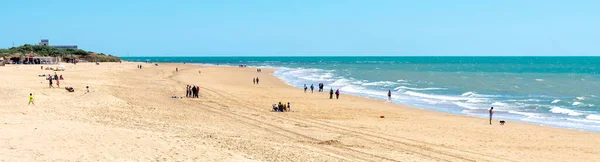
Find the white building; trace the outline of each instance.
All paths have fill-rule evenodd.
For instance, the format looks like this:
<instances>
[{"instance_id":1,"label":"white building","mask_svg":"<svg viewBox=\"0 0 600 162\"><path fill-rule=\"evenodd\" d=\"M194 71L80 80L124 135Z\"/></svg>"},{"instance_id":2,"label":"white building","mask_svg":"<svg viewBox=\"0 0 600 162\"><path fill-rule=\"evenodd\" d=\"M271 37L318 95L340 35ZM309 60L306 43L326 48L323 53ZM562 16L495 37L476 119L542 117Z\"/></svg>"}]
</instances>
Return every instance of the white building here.
<instances>
[{"instance_id":1,"label":"white building","mask_svg":"<svg viewBox=\"0 0 600 162\"><path fill-rule=\"evenodd\" d=\"M56 46L52 46L50 47L53 47L59 49L74 49L74 50L78 49L78 46L76 45L54 45ZM39 44L41 46L49 46L49 40L47 39L42 39Z\"/></svg>"}]
</instances>

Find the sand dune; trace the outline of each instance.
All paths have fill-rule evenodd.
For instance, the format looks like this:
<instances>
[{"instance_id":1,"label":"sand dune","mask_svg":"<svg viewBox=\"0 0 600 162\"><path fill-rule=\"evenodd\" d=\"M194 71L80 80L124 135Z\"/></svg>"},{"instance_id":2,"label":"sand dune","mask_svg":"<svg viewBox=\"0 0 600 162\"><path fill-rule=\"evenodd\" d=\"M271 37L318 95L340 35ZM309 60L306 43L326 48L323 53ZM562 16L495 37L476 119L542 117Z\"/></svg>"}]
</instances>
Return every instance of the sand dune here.
<instances>
[{"instance_id":1,"label":"sand dune","mask_svg":"<svg viewBox=\"0 0 600 162\"><path fill-rule=\"evenodd\" d=\"M237 161L596 161L600 152L600 133L546 127L529 124L510 122L506 125L488 125L487 120L437 112L342 94L339 100L331 100L326 92L305 93L300 89L289 86L271 75L272 70L264 68L262 74L251 68L223 67L212 67L176 64L162 64L156 67L145 63L143 69L136 69L136 63L104 63L100 65L88 64L66 65L68 71L60 72L65 78L61 85L75 88L76 92L70 93L61 88L48 88L47 82L37 74L50 73L36 66L13 66L0 67L0 124L0 159L4 161ZM185 88L187 84L201 86L201 98L170 98L185 95ZM271 111L271 104L291 102L293 112L279 113ZM27 104L29 92L35 95L35 106ZM260 85L252 84L252 77L260 77ZM91 86L92 93L84 93L84 86Z\"/></svg>"}]
</instances>

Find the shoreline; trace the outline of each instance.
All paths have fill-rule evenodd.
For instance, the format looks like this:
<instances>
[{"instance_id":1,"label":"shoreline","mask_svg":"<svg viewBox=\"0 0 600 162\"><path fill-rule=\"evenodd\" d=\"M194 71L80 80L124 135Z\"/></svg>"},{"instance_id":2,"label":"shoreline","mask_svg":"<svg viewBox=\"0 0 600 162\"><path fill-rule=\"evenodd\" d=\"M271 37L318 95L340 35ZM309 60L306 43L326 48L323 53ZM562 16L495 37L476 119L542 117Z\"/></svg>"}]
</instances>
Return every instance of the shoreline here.
<instances>
[{"instance_id":1,"label":"shoreline","mask_svg":"<svg viewBox=\"0 0 600 162\"><path fill-rule=\"evenodd\" d=\"M583 128L575 128L562 125L531 121L526 121L520 118L509 116L508 118L500 119L506 121L515 122L534 125L539 126L570 130L579 131L583 131L596 133L600 133L600 130L596 130ZM483 120L488 120L487 115L487 110L485 115L468 114L466 113L449 111L445 111L441 109L436 109L433 105L429 108L406 104L395 102L390 102L393 104L397 104L401 106L410 107L417 109L426 110L442 113L456 115L466 117L471 117ZM277 78L290 87L299 89L300 91L304 90L300 87L293 86L281 76L277 76L274 74L278 71L284 70L289 67L282 67L260 66L249 66L243 68L253 68L270 69L272 76ZM233 65L222 64L224 65L218 65L207 63L188 63L191 65L205 66L214 67L223 67L240 68ZM366 96L362 96L358 94L347 93L343 95L350 95L367 99L370 99L378 101L386 102L389 100L382 99ZM182 63L167 63L169 64L173 64L177 65ZM509 113L507 110L501 113ZM497 117L492 120L496 121Z\"/></svg>"},{"instance_id":2,"label":"shoreline","mask_svg":"<svg viewBox=\"0 0 600 162\"><path fill-rule=\"evenodd\" d=\"M600 133L541 126L526 123L510 122L503 126L498 125L496 120L492 126L483 119L388 103L368 98L342 94L339 100L330 100L328 94L318 93L310 94L288 84L272 74L273 69L265 69L259 74L254 68L220 67L162 63L157 66L145 63L143 68L137 70L134 62L113 63L65 65L68 71L60 72L65 78L61 86L75 87L75 92L70 93L58 88L48 88L48 83L36 75L50 71L40 70L38 66L12 66L0 67L0 72L6 75L0 81L11 86L0 87L0 99L7 102L0 103L0 123L4 124L0 129L0 138L6 145L0 148L0 158L9 161L40 161L63 160L86 161L124 161L131 160L154 161L181 161L190 160L215 161L432 161L593 161L600 152L595 147L600 145ZM200 98L170 98L185 95L185 85L195 85L200 87ZM291 102L293 112L271 112L271 105L277 102ZM24 104L29 94L34 93L36 106ZM260 77L260 84L252 84L252 77ZM82 92L84 86L91 86L92 93Z\"/></svg>"}]
</instances>

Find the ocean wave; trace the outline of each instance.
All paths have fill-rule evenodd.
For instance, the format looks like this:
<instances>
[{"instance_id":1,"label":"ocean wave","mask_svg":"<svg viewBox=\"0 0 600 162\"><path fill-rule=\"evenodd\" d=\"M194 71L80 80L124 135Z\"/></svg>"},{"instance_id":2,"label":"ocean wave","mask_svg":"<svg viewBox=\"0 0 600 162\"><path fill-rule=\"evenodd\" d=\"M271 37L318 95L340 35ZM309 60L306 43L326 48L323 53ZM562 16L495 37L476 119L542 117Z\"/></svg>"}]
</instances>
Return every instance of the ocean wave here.
<instances>
[{"instance_id":1,"label":"ocean wave","mask_svg":"<svg viewBox=\"0 0 600 162\"><path fill-rule=\"evenodd\" d=\"M508 104L500 102L499 102L495 102L490 105L495 106L505 106Z\"/></svg>"},{"instance_id":2,"label":"ocean wave","mask_svg":"<svg viewBox=\"0 0 600 162\"><path fill-rule=\"evenodd\" d=\"M427 94L410 91L406 91L404 94L417 97L427 98L432 99L436 99L450 101L467 101L471 98L458 97L448 96L441 95L437 95Z\"/></svg>"},{"instance_id":3,"label":"ocean wave","mask_svg":"<svg viewBox=\"0 0 600 162\"><path fill-rule=\"evenodd\" d=\"M467 109L474 110L480 109L482 110L487 108L485 108L479 107L475 105L466 103L458 102L452 102L456 105Z\"/></svg>"},{"instance_id":4,"label":"ocean wave","mask_svg":"<svg viewBox=\"0 0 600 162\"><path fill-rule=\"evenodd\" d=\"M574 106L579 106L584 104L580 102L579 102L575 102L571 104Z\"/></svg>"},{"instance_id":5,"label":"ocean wave","mask_svg":"<svg viewBox=\"0 0 600 162\"><path fill-rule=\"evenodd\" d=\"M395 81L397 82L407 82L409 81L405 80L400 79L400 80Z\"/></svg>"},{"instance_id":6,"label":"ocean wave","mask_svg":"<svg viewBox=\"0 0 600 162\"><path fill-rule=\"evenodd\" d=\"M470 97L499 97L499 95L489 95L477 94L476 92L468 91L470 92L466 92L462 94L461 95L461 96Z\"/></svg>"},{"instance_id":7,"label":"ocean wave","mask_svg":"<svg viewBox=\"0 0 600 162\"><path fill-rule=\"evenodd\" d=\"M557 100L554 100L550 103L557 103L561 101L562 100L555 99Z\"/></svg>"},{"instance_id":8,"label":"ocean wave","mask_svg":"<svg viewBox=\"0 0 600 162\"><path fill-rule=\"evenodd\" d=\"M543 79L535 79L535 81L542 82L545 80Z\"/></svg>"},{"instance_id":9,"label":"ocean wave","mask_svg":"<svg viewBox=\"0 0 600 162\"><path fill-rule=\"evenodd\" d=\"M415 88L403 86L399 86L401 87L397 87L393 89L398 91L401 90L410 90L421 91L436 90L443 90L447 88L437 88L433 87L427 88Z\"/></svg>"},{"instance_id":10,"label":"ocean wave","mask_svg":"<svg viewBox=\"0 0 600 162\"><path fill-rule=\"evenodd\" d=\"M474 92L466 92L460 95L463 96L472 96L477 94Z\"/></svg>"},{"instance_id":11,"label":"ocean wave","mask_svg":"<svg viewBox=\"0 0 600 162\"><path fill-rule=\"evenodd\" d=\"M354 82L348 79L337 79L339 80L335 80L333 83L329 84L329 86L336 87L343 87L349 85L351 85L352 82Z\"/></svg>"},{"instance_id":12,"label":"ocean wave","mask_svg":"<svg viewBox=\"0 0 600 162\"><path fill-rule=\"evenodd\" d=\"M589 115L588 116L587 114L586 119L592 120L596 120L600 121L600 115L592 114Z\"/></svg>"},{"instance_id":13,"label":"ocean wave","mask_svg":"<svg viewBox=\"0 0 600 162\"><path fill-rule=\"evenodd\" d=\"M379 86L388 87L399 84L395 82L385 81L376 81L378 82L373 82L363 83L360 85L367 86Z\"/></svg>"},{"instance_id":14,"label":"ocean wave","mask_svg":"<svg viewBox=\"0 0 600 162\"><path fill-rule=\"evenodd\" d=\"M579 112L578 112L574 110L564 108L556 107L552 107L550 110L550 112L558 114L566 114L570 116L580 116L584 114Z\"/></svg>"},{"instance_id":15,"label":"ocean wave","mask_svg":"<svg viewBox=\"0 0 600 162\"><path fill-rule=\"evenodd\" d=\"M578 100L582 101L587 99L587 98L582 96L580 97L576 97L576 100Z\"/></svg>"},{"instance_id":16,"label":"ocean wave","mask_svg":"<svg viewBox=\"0 0 600 162\"><path fill-rule=\"evenodd\" d=\"M506 111L511 114L516 114L525 116L529 118L541 118L541 116L540 115L535 113L525 112L514 111L510 110L512 111Z\"/></svg>"}]
</instances>

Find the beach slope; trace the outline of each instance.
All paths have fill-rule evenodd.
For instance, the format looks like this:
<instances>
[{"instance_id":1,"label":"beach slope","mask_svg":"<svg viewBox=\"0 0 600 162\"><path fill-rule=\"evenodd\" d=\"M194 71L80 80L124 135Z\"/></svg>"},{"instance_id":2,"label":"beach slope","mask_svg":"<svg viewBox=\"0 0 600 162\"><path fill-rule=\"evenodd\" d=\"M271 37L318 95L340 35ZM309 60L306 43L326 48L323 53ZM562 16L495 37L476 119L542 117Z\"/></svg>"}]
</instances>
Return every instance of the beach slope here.
<instances>
[{"instance_id":1,"label":"beach slope","mask_svg":"<svg viewBox=\"0 0 600 162\"><path fill-rule=\"evenodd\" d=\"M589 132L547 127L510 121L504 126L488 124L487 119L468 117L426 110L370 99L342 94L340 99L329 99L329 94L325 92L304 93L301 89L291 87L272 75L272 69L264 69L258 74L254 68L220 67L176 64L144 65L142 69L135 68L138 63L114 63L65 65L68 71L59 72L65 79L60 82L61 88L48 88L48 82L38 74L55 74L35 66L21 66L9 65L1 67L0 88L0 159L7 161L125 161L129 160L152 161L177 161L181 160L204 161L593 161L599 159L600 133ZM200 98L185 98L185 85L195 85L200 87ZM292 112L271 112L271 105L279 102L291 104ZM29 93L34 93L35 105L27 105ZM63 87L75 87L75 92L69 93ZM260 79L259 85L251 82L256 76ZM85 86L90 86L91 92L85 93Z\"/></svg>"}]
</instances>

